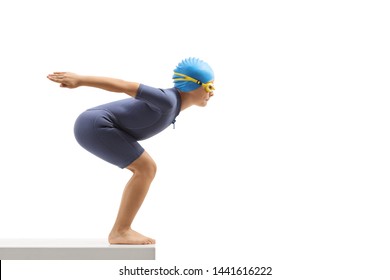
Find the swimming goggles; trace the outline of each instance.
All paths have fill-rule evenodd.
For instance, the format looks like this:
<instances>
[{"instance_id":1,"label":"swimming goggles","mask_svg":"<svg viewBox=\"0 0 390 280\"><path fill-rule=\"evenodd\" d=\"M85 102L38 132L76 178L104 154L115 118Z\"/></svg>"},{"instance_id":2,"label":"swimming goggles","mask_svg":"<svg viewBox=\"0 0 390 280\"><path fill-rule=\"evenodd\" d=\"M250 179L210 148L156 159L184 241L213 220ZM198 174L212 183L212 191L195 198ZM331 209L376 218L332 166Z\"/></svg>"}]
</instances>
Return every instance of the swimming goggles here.
<instances>
[{"instance_id":1,"label":"swimming goggles","mask_svg":"<svg viewBox=\"0 0 390 280\"><path fill-rule=\"evenodd\" d=\"M184 74L179 73L175 72L173 73L178 76L182 77L184 78L174 78L175 81L190 81L202 86L206 91L206 92L210 93L214 91L215 89L213 82L203 83L199 80L193 78Z\"/></svg>"}]
</instances>

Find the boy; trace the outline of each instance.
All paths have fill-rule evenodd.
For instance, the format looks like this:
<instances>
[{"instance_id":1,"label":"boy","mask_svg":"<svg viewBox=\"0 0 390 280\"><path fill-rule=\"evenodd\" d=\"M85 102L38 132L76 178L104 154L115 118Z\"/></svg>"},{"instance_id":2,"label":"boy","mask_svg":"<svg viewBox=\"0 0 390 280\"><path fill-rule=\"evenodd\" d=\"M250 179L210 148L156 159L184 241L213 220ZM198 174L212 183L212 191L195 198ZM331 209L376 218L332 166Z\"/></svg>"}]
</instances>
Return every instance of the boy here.
<instances>
[{"instance_id":1,"label":"boy","mask_svg":"<svg viewBox=\"0 0 390 280\"><path fill-rule=\"evenodd\" d=\"M206 106L209 98L213 96L214 86L214 72L206 62L196 58L188 58L181 61L173 72L174 88L166 89L159 89L142 84L113 78L90 76L84 76L68 72L55 72L46 77L66 88L76 88L80 86L94 87L113 92L125 93L131 97L92 108L84 112L77 118L74 129L76 139L82 147L104 160L121 168L125 168L132 171L133 175L125 186L117 218L108 238L109 244L155 244L155 240L145 236L133 230L131 226L134 219L143 202L156 173L156 163L138 142L151 137L157 134L175 122L176 118L182 110L194 105L201 106Z\"/></svg>"}]
</instances>

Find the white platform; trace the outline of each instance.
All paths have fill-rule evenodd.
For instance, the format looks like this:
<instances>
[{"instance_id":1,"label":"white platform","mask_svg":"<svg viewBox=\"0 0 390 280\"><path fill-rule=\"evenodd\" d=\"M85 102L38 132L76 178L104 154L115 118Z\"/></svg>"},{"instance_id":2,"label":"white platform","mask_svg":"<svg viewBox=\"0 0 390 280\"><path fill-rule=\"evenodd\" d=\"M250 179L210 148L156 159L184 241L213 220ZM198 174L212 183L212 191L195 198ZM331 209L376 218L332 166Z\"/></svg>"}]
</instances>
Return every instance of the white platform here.
<instances>
[{"instance_id":1,"label":"white platform","mask_svg":"<svg viewBox=\"0 0 390 280\"><path fill-rule=\"evenodd\" d=\"M110 245L106 240L94 239L0 239L0 260L155 260L155 245Z\"/></svg>"}]
</instances>

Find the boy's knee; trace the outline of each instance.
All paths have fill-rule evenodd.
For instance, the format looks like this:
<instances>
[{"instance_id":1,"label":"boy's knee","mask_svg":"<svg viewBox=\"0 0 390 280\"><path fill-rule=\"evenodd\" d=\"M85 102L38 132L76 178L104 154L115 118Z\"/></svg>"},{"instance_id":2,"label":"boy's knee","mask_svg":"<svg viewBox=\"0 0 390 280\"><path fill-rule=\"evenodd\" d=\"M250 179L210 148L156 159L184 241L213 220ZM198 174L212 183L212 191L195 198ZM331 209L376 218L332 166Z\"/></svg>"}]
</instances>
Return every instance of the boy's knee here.
<instances>
[{"instance_id":1,"label":"boy's knee","mask_svg":"<svg viewBox=\"0 0 390 280\"><path fill-rule=\"evenodd\" d=\"M157 170L157 166L154 160L152 158L144 167L141 171L143 174L150 178L154 178L156 174Z\"/></svg>"},{"instance_id":2,"label":"boy's knee","mask_svg":"<svg viewBox=\"0 0 390 280\"><path fill-rule=\"evenodd\" d=\"M128 167L134 174L145 176L148 178L152 179L155 177L157 170L157 166L154 160L146 153L144 153L143 155L132 164Z\"/></svg>"}]
</instances>

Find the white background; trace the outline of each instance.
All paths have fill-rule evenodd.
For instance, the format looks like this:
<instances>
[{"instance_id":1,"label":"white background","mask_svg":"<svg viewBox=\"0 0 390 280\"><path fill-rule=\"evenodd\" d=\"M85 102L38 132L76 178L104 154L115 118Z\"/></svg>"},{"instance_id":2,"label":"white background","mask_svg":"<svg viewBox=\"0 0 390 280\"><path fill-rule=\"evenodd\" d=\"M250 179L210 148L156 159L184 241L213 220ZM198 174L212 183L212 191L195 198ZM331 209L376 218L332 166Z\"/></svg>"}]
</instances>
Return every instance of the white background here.
<instances>
[{"instance_id":1,"label":"white background","mask_svg":"<svg viewBox=\"0 0 390 280\"><path fill-rule=\"evenodd\" d=\"M106 238L114 221L123 188L131 174L94 157L79 146L73 136L74 119L85 109L127 96L89 88L63 89L46 79L47 74L56 71L71 71L82 74L111 76L159 87L171 87L172 70L182 58L193 56L206 60L216 72L216 92L206 108L189 108L178 117L175 130L170 127L162 133L141 143L158 164L158 174L134 224L135 229L157 239L157 260L153 262L111 262L3 261L3 279L118 279L118 268L140 265L147 267L171 266L211 268L215 266L273 266L275 279L389 279L389 178L390 156L389 140L390 9L386 1L175 1L118 1L64 1L2 1L0 5L1 154L0 199L0 238Z\"/></svg>"}]
</instances>

